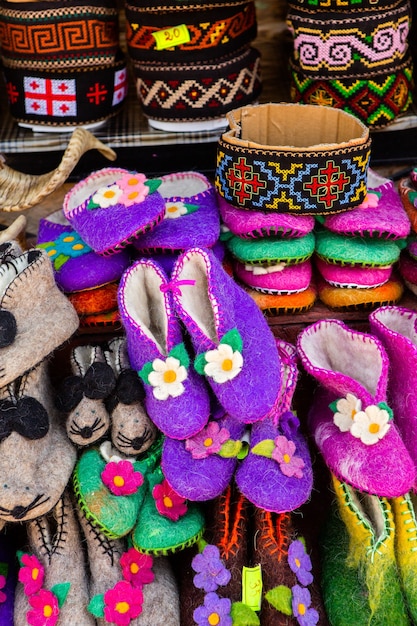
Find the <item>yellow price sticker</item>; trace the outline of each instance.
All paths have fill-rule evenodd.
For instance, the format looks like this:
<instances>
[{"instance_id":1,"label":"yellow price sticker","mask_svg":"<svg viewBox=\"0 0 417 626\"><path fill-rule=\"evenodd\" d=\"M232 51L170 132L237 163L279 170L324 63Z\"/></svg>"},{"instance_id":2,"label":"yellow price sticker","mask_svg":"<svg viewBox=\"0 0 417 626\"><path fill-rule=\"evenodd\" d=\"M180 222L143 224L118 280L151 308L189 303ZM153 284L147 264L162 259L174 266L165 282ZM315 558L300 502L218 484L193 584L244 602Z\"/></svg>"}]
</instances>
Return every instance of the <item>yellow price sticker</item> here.
<instances>
[{"instance_id":1,"label":"yellow price sticker","mask_svg":"<svg viewBox=\"0 0 417 626\"><path fill-rule=\"evenodd\" d=\"M258 565L251 568L243 566L242 571L242 602L255 611L259 611L261 607L262 597L262 578L261 565Z\"/></svg>"},{"instance_id":2,"label":"yellow price sticker","mask_svg":"<svg viewBox=\"0 0 417 626\"><path fill-rule=\"evenodd\" d=\"M161 50L177 46L186 43L190 42L190 35L187 27L185 24L181 24L181 25L158 31L152 33L153 36L156 42L156 50Z\"/></svg>"}]
</instances>

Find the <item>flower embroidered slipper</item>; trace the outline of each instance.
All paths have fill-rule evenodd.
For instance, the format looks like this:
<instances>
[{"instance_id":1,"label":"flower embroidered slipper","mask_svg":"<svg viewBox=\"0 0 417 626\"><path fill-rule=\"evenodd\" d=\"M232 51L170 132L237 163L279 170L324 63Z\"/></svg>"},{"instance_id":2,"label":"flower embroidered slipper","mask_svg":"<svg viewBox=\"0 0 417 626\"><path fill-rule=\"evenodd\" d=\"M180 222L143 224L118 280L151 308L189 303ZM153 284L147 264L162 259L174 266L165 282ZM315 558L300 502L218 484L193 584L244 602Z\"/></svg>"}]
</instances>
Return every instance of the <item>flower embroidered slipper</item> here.
<instances>
[{"instance_id":1,"label":"flower embroidered slipper","mask_svg":"<svg viewBox=\"0 0 417 626\"><path fill-rule=\"evenodd\" d=\"M313 231L303 236L295 238L269 237L257 239L243 239L234 235L228 237L225 241L226 246L232 256L242 263L246 264L269 265L275 265L282 262L286 265L302 263L311 257L315 248L315 236Z\"/></svg>"},{"instance_id":2,"label":"flower embroidered slipper","mask_svg":"<svg viewBox=\"0 0 417 626\"><path fill-rule=\"evenodd\" d=\"M161 464L165 476L169 483L178 494L187 499L194 501L207 501L219 496L229 484L234 473L239 456L244 452L244 446L241 440L244 433L245 425L226 414L219 419L211 419L206 426L194 436L183 441L173 440L166 436L163 443Z\"/></svg>"},{"instance_id":3,"label":"flower embroidered slipper","mask_svg":"<svg viewBox=\"0 0 417 626\"><path fill-rule=\"evenodd\" d=\"M236 236L243 239L254 239L272 237L293 238L302 237L313 231L315 221L313 216L301 215L295 215L272 212L267 212L251 210L249 211L240 209L230 204L218 193L218 205L221 219L224 225Z\"/></svg>"},{"instance_id":4,"label":"flower embroidered slipper","mask_svg":"<svg viewBox=\"0 0 417 626\"><path fill-rule=\"evenodd\" d=\"M97 254L83 241L78 233L73 228L60 209L39 221L36 247L45 250L51 260L54 271L55 281L62 291L67 294L92 289L118 281L130 262L128 251L122 251L118 254L110 257L103 257Z\"/></svg>"},{"instance_id":5,"label":"flower embroidered slipper","mask_svg":"<svg viewBox=\"0 0 417 626\"><path fill-rule=\"evenodd\" d=\"M341 480L361 491L380 496L395 497L408 492L414 484L416 476L415 467L396 426L392 410L387 404L388 356L380 341L369 334L349 329L342 321L328 319L319 321L301 331L298 337L297 348L303 367L319 384L309 414L309 428L328 468Z\"/></svg>"},{"instance_id":6,"label":"flower embroidered slipper","mask_svg":"<svg viewBox=\"0 0 417 626\"><path fill-rule=\"evenodd\" d=\"M97 626L105 626L112 624L123 626L165 626L180 626L179 615L179 599L178 588L169 562L166 557L153 558L148 555L140 554L135 548L128 548L122 539L111 540L103 534L78 510L80 522L86 544L90 574L90 589L91 599L88 605L88 611L97 618Z\"/></svg>"},{"instance_id":7,"label":"flower embroidered slipper","mask_svg":"<svg viewBox=\"0 0 417 626\"><path fill-rule=\"evenodd\" d=\"M63 204L64 215L74 229L88 246L98 254L109 255L119 252L140 235L155 227L163 218L165 210L165 202L157 190L160 183L158 179L146 179L146 175L119 168L107 167L92 173L69 190L65 196Z\"/></svg>"},{"instance_id":8,"label":"flower embroidered slipper","mask_svg":"<svg viewBox=\"0 0 417 626\"><path fill-rule=\"evenodd\" d=\"M78 521L69 496L66 492L51 512L27 523L26 527L28 539L27 551L19 555L19 559L21 567L18 574L19 582L16 592L15 613L15 626L24 626L28 624L38 624L66 626L73 624L80 626L95 626L95 619L86 609L89 601L87 572Z\"/></svg>"},{"instance_id":9,"label":"flower embroidered slipper","mask_svg":"<svg viewBox=\"0 0 417 626\"><path fill-rule=\"evenodd\" d=\"M321 279L317 279L317 286L318 298L329 308L334 310L351 311L372 309L387 304L395 304L400 300L404 292L404 286L401 280L394 275L386 282L382 285L375 287L363 288L353 287L349 288L333 286Z\"/></svg>"},{"instance_id":10,"label":"flower embroidered slipper","mask_svg":"<svg viewBox=\"0 0 417 626\"><path fill-rule=\"evenodd\" d=\"M76 460L76 450L67 437L61 418L54 405L47 360L0 389L0 474L3 478L0 485L0 519L10 522L20 522L33 519L46 513L52 509L62 495L70 479Z\"/></svg>"},{"instance_id":11,"label":"flower embroidered slipper","mask_svg":"<svg viewBox=\"0 0 417 626\"><path fill-rule=\"evenodd\" d=\"M243 264L236 260L233 264L233 269L234 275L242 284L262 293L283 295L301 292L309 288L312 278L312 265L309 259L301 263L294 265L287 265L284 263L279 263L275 265L265 266L250 264Z\"/></svg>"},{"instance_id":12,"label":"flower embroidered slipper","mask_svg":"<svg viewBox=\"0 0 417 626\"><path fill-rule=\"evenodd\" d=\"M5 243L0 247L0 316L1 320L0 339L0 354L1 358L0 375L0 385L5 386L39 363L70 338L77 329L79 324L78 316L74 308L55 283L52 265L45 252L32 249L15 257L16 246Z\"/></svg>"},{"instance_id":13,"label":"flower embroidered slipper","mask_svg":"<svg viewBox=\"0 0 417 626\"><path fill-rule=\"evenodd\" d=\"M172 274L171 281L176 312L183 322L190 336L196 355L194 367L207 380L220 403L228 414L241 422L252 423L265 417L273 408L280 389L280 361L274 337L261 311L247 293L234 281L211 251L198 248L192 248L179 257Z\"/></svg>"},{"instance_id":14,"label":"flower embroidered slipper","mask_svg":"<svg viewBox=\"0 0 417 626\"><path fill-rule=\"evenodd\" d=\"M192 369L179 322L174 311L171 290L171 285L162 269L151 260L142 259L133 264L122 277L119 288L119 309L126 335L127 347L131 367L137 371L144 385L145 391L145 405L149 416L154 423L163 433L172 438L185 439L192 436L201 430L207 422L210 414L210 400L205 381Z\"/></svg>"},{"instance_id":15,"label":"flower embroidered slipper","mask_svg":"<svg viewBox=\"0 0 417 626\"><path fill-rule=\"evenodd\" d=\"M333 478L335 498L321 541L322 563L321 583L325 607L330 623L336 626L378 626L387 625L409 626L410 622L401 588L395 553L395 530L391 506L387 499L358 492L348 485Z\"/></svg>"},{"instance_id":16,"label":"flower embroidered slipper","mask_svg":"<svg viewBox=\"0 0 417 626\"><path fill-rule=\"evenodd\" d=\"M95 448L86 449L81 455L76 464L73 475L74 490L79 506L91 523L98 527L100 532L111 538L117 538L127 535L135 525L139 511L144 500L147 487L145 480L147 473L152 471L160 457L161 441L157 440L138 461L135 457L125 457L115 454L110 443L105 441L99 449Z\"/></svg>"},{"instance_id":17,"label":"flower embroidered slipper","mask_svg":"<svg viewBox=\"0 0 417 626\"><path fill-rule=\"evenodd\" d=\"M413 491L400 497L392 499L390 502L392 510L395 528L395 554L404 596L409 612L414 624L417 620L417 580L415 575L417 564L417 543L416 496Z\"/></svg>"},{"instance_id":18,"label":"flower embroidered slipper","mask_svg":"<svg viewBox=\"0 0 417 626\"><path fill-rule=\"evenodd\" d=\"M386 306L373 311L369 317L370 330L383 344L388 355L390 364L388 380L388 394L390 405L394 412L396 424L400 432L405 445L414 462L417 471L417 396L415 383L416 379L417 355L417 312L398 306Z\"/></svg>"},{"instance_id":19,"label":"flower embroidered slipper","mask_svg":"<svg viewBox=\"0 0 417 626\"><path fill-rule=\"evenodd\" d=\"M190 171L170 174L161 177L161 184L158 190L165 202L165 213L164 218L156 228L133 241L133 245L138 251L147 255L153 255L153 253L180 253L194 245L212 248L220 236L220 217L214 187L204 175L197 172Z\"/></svg>"},{"instance_id":20,"label":"flower embroidered slipper","mask_svg":"<svg viewBox=\"0 0 417 626\"><path fill-rule=\"evenodd\" d=\"M137 374L130 366L126 344L126 337L114 337L108 344L108 349L103 351L107 361L111 366L116 376L116 385L114 390L106 400L106 407L111 418L111 438L113 445L123 456L136 456L145 452L155 441L158 435L158 431L146 412L143 404L144 398L144 390Z\"/></svg>"},{"instance_id":21,"label":"flower embroidered slipper","mask_svg":"<svg viewBox=\"0 0 417 626\"><path fill-rule=\"evenodd\" d=\"M268 315L295 314L306 312L314 306L317 298L317 291L314 284L310 284L308 288L298 293L286 294L266 294L245 286L245 290L255 302L261 311Z\"/></svg>"},{"instance_id":22,"label":"flower embroidered slipper","mask_svg":"<svg viewBox=\"0 0 417 626\"><path fill-rule=\"evenodd\" d=\"M205 522L202 510L197 503L187 502L185 498L179 496L169 484L163 474L162 470L159 465L155 470L146 476L147 490L136 525L131 534L131 539L135 548L141 552L158 556L179 551L194 544L202 536Z\"/></svg>"},{"instance_id":23,"label":"flower embroidered slipper","mask_svg":"<svg viewBox=\"0 0 417 626\"><path fill-rule=\"evenodd\" d=\"M362 204L341 214L326 216L324 223L325 228L341 235L378 238L383 239L395 239L408 237L410 230L410 222L402 204L401 199L392 181L379 175L372 170L368 168L367 196Z\"/></svg>"},{"instance_id":24,"label":"flower embroidered slipper","mask_svg":"<svg viewBox=\"0 0 417 626\"><path fill-rule=\"evenodd\" d=\"M72 375L65 377L58 385L56 403L59 410L66 414L66 428L68 437L76 446L84 447L92 444L106 435L110 425L110 418L104 401L114 391L116 384L116 377L111 366L107 363L101 347L87 344L74 347L70 354L70 360Z\"/></svg>"},{"instance_id":25,"label":"flower embroidered slipper","mask_svg":"<svg viewBox=\"0 0 417 626\"><path fill-rule=\"evenodd\" d=\"M390 265L383 267L364 267L353 265L338 264L332 262L328 262L317 256L315 259L315 266L318 272L326 282L335 287L344 288L364 289L378 287L386 283L391 278L393 267Z\"/></svg>"}]
</instances>

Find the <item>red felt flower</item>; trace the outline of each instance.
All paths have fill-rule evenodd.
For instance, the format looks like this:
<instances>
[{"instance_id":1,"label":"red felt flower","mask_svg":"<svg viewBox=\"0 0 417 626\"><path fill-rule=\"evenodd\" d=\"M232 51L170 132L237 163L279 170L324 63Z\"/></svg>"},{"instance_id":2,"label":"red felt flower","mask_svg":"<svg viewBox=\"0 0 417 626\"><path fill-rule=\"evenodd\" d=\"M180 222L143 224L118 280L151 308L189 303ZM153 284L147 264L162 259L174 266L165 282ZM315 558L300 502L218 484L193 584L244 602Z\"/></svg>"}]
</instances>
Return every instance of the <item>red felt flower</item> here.
<instances>
[{"instance_id":1,"label":"red felt flower","mask_svg":"<svg viewBox=\"0 0 417 626\"><path fill-rule=\"evenodd\" d=\"M27 612L26 616L28 624L31 626L55 626L58 620L59 614L58 598L50 591L45 589L41 589L38 594L29 596L29 602L33 609Z\"/></svg>"},{"instance_id":2,"label":"red felt flower","mask_svg":"<svg viewBox=\"0 0 417 626\"><path fill-rule=\"evenodd\" d=\"M119 626L128 626L131 620L139 616L142 612L143 596L141 589L137 587L133 587L130 582L124 580L118 582L115 586L104 594L104 616L106 620Z\"/></svg>"},{"instance_id":3,"label":"red felt flower","mask_svg":"<svg viewBox=\"0 0 417 626\"><path fill-rule=\"evenodd\" d=\"M130 582L135 587L141 587L145 584L153 582L154 578L154 574L152 570L153 560L150 555L143 554L134 548L131 548L121 556L120 563L122 567L122 572L124 579Z\"/></svg>"},{"instance_id":4,"label":"red felt flower","mask_svg":"<svg viewBox=\"0 0 417 626\"><path fill-rule=\"evenodd\" d=\"M44 577L44 568L35 555L23 554L21 558L23 565L19 571L18 576L19 581L24 584L24 592L28 597L38 592L42 588Z\"/></svg>"},{"instance_id":5,"label":"red felt flower","mask_svg":"<svg viewBox=\"0 0 417 626\"><path fill-rule=\"evenodd\" d=\"M176 521L187 512L186 500L175 492L166 479L165 479L159 484L155 485L152 491L152 494L155 500L155 504L157 509L160 514L174 521Z\"/></svg>"},{"instance_id":6,"label":"red felt flower","mask_svg":"<svg viewBox=\"0 0 417 626\"><path fill-rule=\"evenodd\" d=\"M132 463L126 460L121 460L116 462L112 461L107 463L101 475L102 480L106 487L115 495L130 495L134 494L144 481L143 476L140 471L135 471Z\"/></svg>"}]
</instances>

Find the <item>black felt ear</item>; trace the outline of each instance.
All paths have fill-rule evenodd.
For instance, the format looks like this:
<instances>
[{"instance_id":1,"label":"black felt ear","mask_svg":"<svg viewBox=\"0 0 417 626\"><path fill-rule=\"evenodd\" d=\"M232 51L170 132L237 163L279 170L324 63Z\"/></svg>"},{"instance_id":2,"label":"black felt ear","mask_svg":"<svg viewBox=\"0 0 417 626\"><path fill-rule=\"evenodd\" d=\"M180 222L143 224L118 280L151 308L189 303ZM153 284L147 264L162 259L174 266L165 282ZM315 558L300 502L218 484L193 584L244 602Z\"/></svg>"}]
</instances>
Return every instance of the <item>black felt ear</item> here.
<instances>
[{"instance_id":1,"label":"black felt ear","mask_svg":"<svg viewBox=\"0 0 417 626\"><path fill-rule=\"evenodd\" d=\"M49 429L49 416L44 406L39 401L32 397L26 396L17 400L16 411L16 418L14 428L18 433L27 438L32 440L39 439L45 436Z\"/></svg>"},{"instance_id":2,"label":"black felt ear","mask_svg":"<svg viewBox=\"0 0 417 626\"><path fill-rule=\"evenodd\" d=\"M69 376L62 381L58 387L55 402L56 407L63 412L68 413L74 409L81 401L83 397L83 381L81 377L77 376Z\"/></svg>"},{"instance_id":3,"label":"black felt ear","mask_svg":"<svg viewBox=\"0 0 417 626\"><path fill-rule=\"evenodd\" d=\"M137 373L137 372L131 369L128 369L121 372L117 380L116 393L120 402L129 405L138 402L143 401L145 396L144 389Z\"/></svg>"},{"instance_id":4,"label":"black felt ear","mask_svg":"<svg viewBox=\"0 0 417 626\"><path fill-rule=\"evenodd\" d=\"M6 347L10 345L14 342L17 332L17 327L16 320L13 314L9 311L4 310L0 308L0 348Z\"/></svg>"},{"instance_id":5,"label":"black felt ear","mask_svg":"<svg viewBox=\"0 0 417 626\"><path fill-rule=\"evenodd\" d=\"M94 399L104 399L109 396L111 392L115 389L116 383L115 375L112 368L107 363L95 362L88 368L83 380L84 393L87 398Z\"/></svg>"}]
</instances>

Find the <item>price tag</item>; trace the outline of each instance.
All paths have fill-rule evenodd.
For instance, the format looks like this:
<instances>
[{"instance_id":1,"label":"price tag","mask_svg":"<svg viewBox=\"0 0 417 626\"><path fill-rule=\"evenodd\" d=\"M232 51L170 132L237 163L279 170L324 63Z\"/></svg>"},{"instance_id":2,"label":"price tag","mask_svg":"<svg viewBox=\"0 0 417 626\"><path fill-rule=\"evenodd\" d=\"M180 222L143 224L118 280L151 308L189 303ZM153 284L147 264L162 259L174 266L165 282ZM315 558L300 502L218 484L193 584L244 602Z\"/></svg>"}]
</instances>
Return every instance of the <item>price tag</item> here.
<instances>
[{"instance_id":1,"label":"price tag","mask_svg":"<svg viewBox=\"0 0 417 626\"><path fill-rule=\"evenodd\" d=\"M250 568L243 565L242 572L242 602L255 611L259 611L261 607L262 597L262 580L261 565Z\"/></svg>"},{"instance_id":2,"label":"price tag","mask_svg":"<svg viewBox=\"0 0 417 626\"><path fill-rule=\"evenodd\" d=\"M161 50L177 46L186 43L190 42L190 35L186 25L182 23L181 25L158 31L152 33L153 36L156 42L156 49Z\"/></svg>"}]
</instances>

